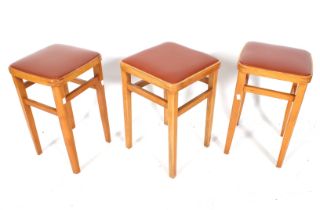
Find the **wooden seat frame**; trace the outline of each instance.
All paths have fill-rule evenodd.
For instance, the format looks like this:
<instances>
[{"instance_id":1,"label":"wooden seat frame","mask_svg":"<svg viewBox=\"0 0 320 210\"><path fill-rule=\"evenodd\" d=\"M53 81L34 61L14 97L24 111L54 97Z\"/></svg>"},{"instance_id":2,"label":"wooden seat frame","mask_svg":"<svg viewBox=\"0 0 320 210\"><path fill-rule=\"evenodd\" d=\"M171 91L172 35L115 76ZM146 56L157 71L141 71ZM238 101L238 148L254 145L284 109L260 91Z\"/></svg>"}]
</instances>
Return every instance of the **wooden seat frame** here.
<instances>
[{"instance_id":1,"label":"wooden seat frame","mask_svg":"<svg viewBox=\"0 0 320 210\"><path fill-rule=\"evenodd\" d=\"M19 96L20 101L33 141L37 154L40 155L42 150L37 131L36 126L31 107L34 107L58 116L65 144L73 172L78 174L80 170L72 129L75 128L75 125L71 103L71 100L89 88L93 88L96 90L98 101L101 119L104 131L105 138L107 142L111 142L110 132L105 95L101 62L101 57L97 56L86 64L72 71L61 78L57 79L53 79L42 77L32 74L27 73L11 67L10 71ZM44 104L28 98L27 92L27 88L35 84L43 84L41 85L51 86L55 102L56 108ZM77 78L79 76L93 67L94 77L88 81ZM81 85L69 93L68 82L72 82Z\"/></svg>"},{"instance_id":2,"label":"wooden seat frame","mask_svg":"<svg viewBox=\"0 0 320 210\"><path fill-rule=\"evenodd\" d=\"M135 92L139 95L144 97L161 106L164 107L164 123L168 125L169 153L169 176L173 179L176 175L177 144L177 117L184 113L202 101L207 99L206 124L204 145L209 147L211 135L213 114L217 79L220 63L218 62L200 71L177 83L169 83L123 62L122 61L121 66L123 94L124 114L125 125L126 147L131 149L132 145L132 117L131 92ZM190 85L196 81L200 81L209 85L207 90L180 107L178 107L178 91ZM163 89L164 89L164 98L158 96L142 88L150 84L155 85ZM131 82L131 74L141 80L133 84Z\"/></svg>"},{"instance_id":3,"label":"wooden seat frame","mask_svg":"<svg viewBox=\"0 0 320 210\"><path fill-rule=\"evenodd\" d=\"M311 81L312 75L305 76L273 71L266 69L258 68L238 63L238 76L235 91L232 109L226 141L225 150L224 149L225 154L228 154L230 149L235 129L239 121L245 99L246 93L248 92L276 98L283 99L288 101L282 126L281 133L283 137L282 145L276 166L281 167L283 163L285 156L293 131L303 99L308 83ZM290 93L286 93L263 88L248 85L249 75L261 76L284 81L292 82L292 87Z\"/></svg>"}]
</instances>

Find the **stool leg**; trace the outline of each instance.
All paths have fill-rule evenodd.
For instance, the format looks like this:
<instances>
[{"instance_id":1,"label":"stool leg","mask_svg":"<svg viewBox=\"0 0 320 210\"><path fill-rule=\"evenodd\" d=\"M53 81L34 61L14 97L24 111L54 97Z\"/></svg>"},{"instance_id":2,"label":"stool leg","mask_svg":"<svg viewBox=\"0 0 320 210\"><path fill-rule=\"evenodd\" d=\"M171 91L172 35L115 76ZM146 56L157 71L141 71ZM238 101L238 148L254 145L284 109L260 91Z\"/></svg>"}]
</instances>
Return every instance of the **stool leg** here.
<instances>
[{"instance_id":1,"label":"stool leg","mask_svg":"<svg viewBox=\"0 0 320 210\"><path fill-rule=\"evenodd\" d=\"M229 125L227 137L226 139L226 143L224 151L225 154L228 154L231 146L232 140L237 122L239 114L240 105L243 100L244 90L244 86L246 78L246 74L243 73L239 71L238 74L237 84L236 86L233 103L231 115Z\"/></svg>"},{"instance_id":2,"label":"stool leg","mask_svg":"<svg viewBox=\"0 0 320 210\"><path fill-rule=\"evenodd\" d=\"M131 148L132 146L132 116L131 93L128 89L127 85L130 84L131 84L131 75L126 72L123 69L121 73L122 75L122 82L123 96L124 116L125 132L126 146L127 148Z\"/></svg>"},{"instance_id":3,"label":"stool leg","mask_svg":"<svg viewBox=\"0 0 320 210\"><path fill-rule=\"evenodd\" d=\"M107 142L110 142L111 140L110 127L108 117L107 107L105 95L104 87L101 83L97 83L99 84L96 84L97 97L99 106L100 114L101 119L104 131L105 138ZM94 73L99 79L99 81L103 81L103 77L101 63L100 63L94 67Z\"/></svg>"},{"instance_id":4,"label":"stool leg","mask_svg":"<svg viewBox=\"0 0 320 210\"><path fill-rule=\"evenodd\" d=\"M20 101L27 123L33 142L37 154L40 155L42 152L42 150L38 135L34 119L32 112L32 110L30 106L24 103L24 99L28 97L27 95L26 88L25 88L23 80L19 78L12 76L13 80L16 87L17 91Z\"/></svg>"},{"instance_id":5,"label":"stool leg","mask_svg":"<svg viewBox=\"0 0 320 210\"><path fill-rule=\"evenodd\" d=\"M167 111L168 119L168 127L169 147L169 175L172 179L176 176L176 168L177 148L177 128L178 108L178 92L174 91L169 91L167 92L168 102L168 113Z\"/></svg>"},{"instance_id":6,"label":"stool leg","mask_svg":"<svg viewBox=\"0 0 320 210\"><path fill-rule=\"evenodd\" d=\"M307 86L307 84L299 84L298 88L297 86L296 94L295 98L292 104L292 108L290 114L288 118L288 122L285 130L282 144L279 156L278 158L277 167L281 167L290 141L293 131L295 125L300 109L303 99Z\"/></svg>"},{"instance_id":7,"label":"stool leg","mask_svg":"<svg viewBox=\"0 0 320 210\"><path fill-rule=\"evenodd\" d=\"M284 118L282 126L281 133L280 135L283 136L288 120L289 114L291 110L292 105L292 101L288 101L286 109ZM295 83L292 85L291 92L289 93L294 94L295 94L296 88L297 88L297 84Z\"/></svg>"},{"instance_id":8,"label":"stool leg","mask_svg":"<svg viewBox=\"0 0 320 210\"><path fill-rule=\"evenodd\" d=\"M218 74L218 71L214 71L214 72L210 74L208 84L208 90L211 90L209 95L207 99L207 107L206 116L205 135L204 144L207 148L210 144L210 143L212 128L213 115L215 102L216 86Z\"/></svg>"},{"instance_id":9,"label":"stool leg","mask_svg":"<svg viewBox=\"0 0 320 210\"><path fill-rule=\"evenodd\" d=\"M167 114L168 110L167 108L168 107L164 108L164 124L167 125L168 125L168 119L166 118L168 118ZM164 90L164 99L167 100L167 90Z\"/></svg>"},{"instance_id":10,"label":"stool leg","mask_svg":"<svg viewBox=\"0 0 320 210\"><path fill-rule=\"evenodd\" d=\"M75 128L75 124L73 112L71 102L72 101L66 103L66 107L68 115L68 120L70 124L71 128ZM64 93L66 96L69 92L68 85L66 84L65 83L64 90L65 91Z\"/></svg>"},{"instance_id":11,"label":"stool leg","mask_svg":"<svg viewBox=\"0 0 320 210\"><path fill-rule=\"evenodd\" d=\"M109 125L108 115L106 101L104 87L101 83L100 83L96 85L97 89L96 88L97 92L98 103L99 105L100 115L104 131L105 138L107 142L111 142L110 126Z\"/></svg>"},{"instance_id":12,"label":"stool leg","mask_svg":"<svg viewBox=\"0 0 320 210\"><path fill-rule=\"evenodd\" d=\"M245 101L246 93L247 92L243 92L243 97L241 101L240 107L239 114L237 121L237 126L239 123L243 107L244 101ZM248 84L249 76L250 75L246 75L246 80L245 85L247 85Z\"/></svg>"},{"instance_id":13,"label":"stool leg","mask_svg":"<svg viewBox=\"0 0 320 210\"><path fill-rule=\"evenodd\" d=\"M64 87L53 86L52 89L56 106L57 112L57 114L59 118L60 124L64 139L65 144L68 154L72 169L74 173L79 173L80 171L76 149L75 145L74 138L72 131L72 129L68 120L68 116L66 104L62 103L65 96L64 93Z\"/></svg>"}]
</instances>

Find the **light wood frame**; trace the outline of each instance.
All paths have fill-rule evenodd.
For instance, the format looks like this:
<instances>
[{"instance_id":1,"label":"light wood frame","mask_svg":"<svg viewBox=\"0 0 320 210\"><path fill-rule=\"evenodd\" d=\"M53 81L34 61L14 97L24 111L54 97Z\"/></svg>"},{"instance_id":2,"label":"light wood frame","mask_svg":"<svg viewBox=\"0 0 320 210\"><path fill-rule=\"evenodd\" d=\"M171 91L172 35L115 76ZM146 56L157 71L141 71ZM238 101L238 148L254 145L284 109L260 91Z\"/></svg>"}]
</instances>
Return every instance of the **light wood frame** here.
<instances>
[{"instance_id":1,"label":"light wood frame","mask_svg":"<svg viewBox=\"0 0 320 210\"><path fill-rule=\"evenodd\" d=\"M72 130L75 126L72 108L71 104L71 100L89 88L92 88L96 90L100 112L105 138L107 142L111 141L109 122L103 82L103 76L101 62L101 57L99 56L59 79L53 79L42 77L24 72L14 68L10 67L10 71L19 96L20 101L31 135L37 154L40 155L42 150L37 131L36 126L31 107L34 107L58 116L67 151L71 165L72 170L75 174L80 172L79 163ZM55 108L28 98L27 92L27 88L35 84L40 84L52 87L53 95L56 107ZM77 78L79 75L93 68L94 77L88 81ZM72 82L81 85L69 93L68 82Z\"/></svg>"},{"instance_id":2,"label":"light wood frame","mask_svg":"<svg viewBox=\"0 0 320 210\"><path fill-rule=\"evenodd\" d=\"M304 76L280 72L263 69L245 65L241 63L238 63L238 76L235 91L231 115L229 125L225 148L224 150L225 154L229 153L236 126L239 122L240 117L245 98L246 93L248 92L281 99L288 101L284 119L281 131L281 136L283 136L283 139L281 148L276 166L280 168L282 166L285 156L293 131L303 99L308 84L311 80L313 75ZM292 82L292 87L290 93L286 93L252 86L248 85L248 80L250 75L266 77L284 81Z\"/></svg>"},{"instance_id":3,"label":"light wood frame","mask_svg":"<svg viewBox=\"0 0 320 210\"><path fill-rule=\"evenodd\" d=\"M132 148L132 116L131 93L132 92L136 93L156 103L164 108L164 123L168 125L169 155L169 176L173 179L176 175L177 143L177 117L184 113L202 101L207 99L207 108L206 117L205 136L204 145L209 147L211 135L213 114L217 79L220 62L218 62L208 67L177 83L170 83L145 72L121 61L123 95L125 128L126 148ZM201 94L180 107L178 107L178 91L190 85L196 81L200 81L208 84L208 89ZM142 88L149 84L156 85L164 90L164 97L162 98ZM135 76L141 80L133 84L131 82L131 76Z\"/></svg>"}]
</instances>

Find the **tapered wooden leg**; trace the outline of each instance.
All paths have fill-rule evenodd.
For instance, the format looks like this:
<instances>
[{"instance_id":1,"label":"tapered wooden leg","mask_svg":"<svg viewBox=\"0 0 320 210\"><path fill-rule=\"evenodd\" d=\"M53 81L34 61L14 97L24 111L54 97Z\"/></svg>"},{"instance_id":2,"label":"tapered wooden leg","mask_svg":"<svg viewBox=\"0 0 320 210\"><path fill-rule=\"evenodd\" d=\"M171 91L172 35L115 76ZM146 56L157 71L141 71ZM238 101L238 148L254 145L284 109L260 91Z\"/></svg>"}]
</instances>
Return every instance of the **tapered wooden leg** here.
<instances>
[{"instance_id":1,"label":"tapered wooden leg","mask_svg":"<svg viewBox=\"0 0 320 210\"><path fill-rule=\"evenodd\" d=\"M205 135L204 144L207 148L210 144L211 135L212 127L213 116L215 101L216 87L218 72L217 70L210 74L208 84L208 90L212 89L211 90L210 94L208 95L207 102L206 120L205 131Z\"/></svg>"},{"instance_id":2,"label":"tapered wooden leg","mask_svg":"<svg viewBox=\"0 0 320 210\"><path fill-rule=\"evenodd\" d=\"M74 173L79 173L80 169L76 150L73 133L72 134L72 129L68 120L68 116L66 104L64 104L63 100L65 96L64 93L64 87L60 87L54 86L52 89L56 106L58 116L64 139L65 144L68 154L72 169Z\"/></svg>"},{"instance_id":3,"label":"tapered wooden leg","mask_svg":"<svg viewBox=\"0 0 320 210\"><path fill-rule=\"evenodd\" d=\"M244 86L246 79L246 74L243 73L239 71L238 74L237 84L235 90L231 115L229 125L228 132L226 140L226 143L224 151L225 154L228 154L229 152L233 137L239 114L241 101L243 100L244 90Z\"/></svg>"},{"instance_id":4,"label":"tapered wooden leg","mask_svg":"<svg viewBox=\"0 0 320 210\"><path fill-rule=\"evenodd\" d=\"M166 106L164 109L164 124L167 125L168 125L167 114L167 110L168 110ZM164 99L167 100L167 90L164 90Z\"/></svg>"},{"instance_id":5,"label":"tapered wooden leg","mask_svg":"<svg viewBox=\"0 0 320 210\"><path fill-rule=\"evenodd\" d=\"M122 73L121 71L122 77L122 82L123 96L124 116L125 132L126 146L127 148L131 148L132 146L132 116L131 97L131 93L128 89L128 84L132 83L131 82L131 75L126 72L122 68Z\"/></svg>"},{"instance_id":6,"label":"tapered wooden leg","mask_svg":"<svg viewBox=\"0 0 320 210\"><path fill-rule=\"evenodd\" d=\"M282 126L281 133L280 135L283 136L288 120L288 117L290 113L292 105L292 101L288 101L286 108L285 114Z\"/></svg>"},{"instance_id":7,"label":"tapered wooden leg","mask_svg":"<svg viewBox=\"0 0 320 210\"><path fill-rule=\"evenodd\" d=\"M104 87L101 83L97 83L99 84L96 84L97 97L99 106L100 114L101 119L104 131L105 138L107 142L111 142L110 126L109 124L107 107L105 95ZM103 79L101 63L100 63L94 67L94 71L95 77L98 77L100 81L103 81Z\"/></svg>"},{"instance_id":8,"label":"tapered wooden leg","mask_svg":"<svg viewBox=\"0 0 320 210\"><path fill-rule=\"evenodd\" d=\"M73 112L72 108L71 101L70 101L66 103L66 107L68 116L68 120L70 124L71 128L75 128L75 124ZM69 92L68 86L66 83L64 87L65 94L66 96Z\"/></svg>"},{"instance_id":9,"label":"tapered wooden leg","mask_svg":"<svg viewBox=\"0 0 320 210\"><path fill-rule=\"evenodd\" d=\"M110 126L109 124L107 107L106 102L104 87L101 83L100 83L96 85L97 95L101 119L104 131L105 138L107 142L111 142Z\"/></svg>"},{"instance_id":10,"label":"tapered wooden leg","mask_svg":"<svg viewBox=\"0 0 320 210\"><path fill-rule=\"evenodd\" d=\"M286 109L284 118L281 131L281 135L282 137L286 128L286 126L288 122L288 118L291 110L292 104L293 102L292 101L288 101ZM292 86L291 90L291 94L295 94L296 88L297 88L297 84L295 82Z\"/></svg>"},{"instance_id":11,"label":"tapered wooden leg","mask_svg":"<svg viewBox=\"0 0 320 210\"><path fill-rule=\"evenodd\" d=\"M33 141L36 152L39 156L42 152L42 150L38 135L34 119L31 108L30 106L24 103L24 98L25 100L28 96L27 95L26 88L25 88L23 80L19 78L17 78L13 76L13 78L12 76L16 88L25 117L31 136Z\"/></svg>"},{"instance_id":12,"label":"tapered wooden leg","mask_svg":"<svg viewBox=\"0 0 320 210\"><path fill-rule=\"evenodd\" d=\"M292 105L291 111L288 118L288 122L285 130L282 144L279 156L278 158L277 167L281 167L290 141L293 131L300 109L303 99L307 86L307 84L299 84L296 91L296 95Z\"/></svg>"},{"instance_id":13,"label":"tapered wooden leg","mask_svg":"<svg viewBox=\"0 0 320 210\"><path fill-rule=\"evenodd\" d=\"M237 126L239 123L243 107L244 101L245 101L246 93L247 92L243 92L243 97L241 101L239 113L237 121ZM250 75L246 75L246 80L245 84L247 85L248 84L249 76Z\"/></svg>"},{"instance_id":14,"label":"tapered wooden leg","mask_svg":"<svg viewBox=\"0 0 320 210\"><path fill-rule=\"evenodd\" d=\"M169 176L173 179L176 175L176 169L177 149L177 127L178 107L178 92L174 91L169 91L167 92L168 104L168 113L167 111L168 119L168 128L169 148Z\"/></svg>"}]
</instances>

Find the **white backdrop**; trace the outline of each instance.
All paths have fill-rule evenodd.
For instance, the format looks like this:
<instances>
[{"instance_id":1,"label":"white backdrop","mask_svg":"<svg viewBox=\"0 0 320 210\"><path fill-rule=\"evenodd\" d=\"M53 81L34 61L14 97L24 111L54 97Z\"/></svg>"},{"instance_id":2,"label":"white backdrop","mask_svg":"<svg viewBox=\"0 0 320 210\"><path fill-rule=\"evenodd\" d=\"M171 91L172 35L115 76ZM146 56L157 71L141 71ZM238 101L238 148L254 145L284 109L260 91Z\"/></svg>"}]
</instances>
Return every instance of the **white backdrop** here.
<instances>
[{"instance_id":1,"label":"white backdrop","mask_svg":"<svg viewBox=\"0 0 320 210\"><path fill-rule=\"evenodd\" d=\"M273 0L264 1L244 0L240 1L232 0L215 1L211 0L185 1L168 0L156 1L139 0L91 1L72 0L68 1L25 1L12 0L0 2L0 131L0 209L186 209L278 209L289 208L320 209L318 199L320 194L319 111L318 70L320 53L319 8L317 1ZM162 110L157 106L137 96L133 100L134 146L130 151L124 147L124 136L119 61L130 54L166 41L173 41L210 54L220 59L222 63L219 76L215 109L212 142L209 148L203 148L205 102L199 105L179 118L178 149L178 176L172 181L167 175L167 131L162 122ZM34 112L44 152L40 157L36 155L24 119L14 86L7 68L10 63L30 53L53 43L69 44L98 51L102 54L107 97L112 135L112 144L104 143L95 94L89 91L73 102L77 127L74 131L82 171L78 176L71 173L58 122L56 118L36 110ZM279 135L286 102L263 97L247 96L240 127L236 131L230 155L226 156L223 152L236 77L236 61L243 45L251 40L302 48L311 52L314 62L314 77L308 88L283 168L279 170L274 166L281 144ZM30 95L39 100L52 103L51 92L46 87L32 88ZM253 82L262 86L285 90L290 89L288 84L275 81L253 78ZM197 84L181 92L180 104L201 91L205 87ZM162 93L158 89L152 88L157 93Z\"/></svg>"}]
</instances>

